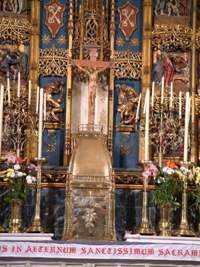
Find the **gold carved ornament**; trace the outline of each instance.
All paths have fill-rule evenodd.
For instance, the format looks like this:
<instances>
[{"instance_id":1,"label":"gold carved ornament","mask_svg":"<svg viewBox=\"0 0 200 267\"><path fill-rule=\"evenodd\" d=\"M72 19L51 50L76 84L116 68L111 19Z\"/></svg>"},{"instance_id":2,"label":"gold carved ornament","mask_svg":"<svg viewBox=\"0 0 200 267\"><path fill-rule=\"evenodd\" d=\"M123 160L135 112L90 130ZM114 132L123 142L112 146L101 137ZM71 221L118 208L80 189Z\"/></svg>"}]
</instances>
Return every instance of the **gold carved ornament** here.
<instances>
[{"instance_id":1,"label":"gold carved ornament","mask_svg":"<svg viewBox=\"0 0 200 267\"><path fill-rule=\"evenodd\" d=\"M3 17L1 18L0 19L0 35L2 39L7 40L11 40L21 42L30 42L30 37L32 29L32 27L30 23L27 18L22 18L18 19L18 18L7 17Z\"/></svg>"},{"instance_id":2,"label":"gold carved ornament","mask_svg":"<svg viewBox=\"0 0 200 267\"><path fill-rule=\"evenodd\" d=\"M199 49L200 49L200 28L199 28L196 33L196 48Z\"/></svg>"},{"instance_id":3,"label":"gold carved ornament","mask_svg":"<svg viewBox=\"0 0 200 267\"><path fill-rule=\"evenodd\" d=\"M191 48L192 44L192 29L187 26L183 25L155 25L154 29L152 33L152 46L157 49L161 47L172 47L181 48L185 50Z\"/></svg>"},{"instance_id":4,"label":"gold carved ornament","mask_svg":"<svg viewBox=\"0 0 200 267\"><path fill-rule=\"evenodd\" d=\"M50 49L40 49L39 69L39 74L43 76L58 76L62 77L66 75L67 71L68 57L68 50L64 49L58 49L54 47Z\"/></svg>"},{"instance_id":5,"label":"gold carved ornament","mask_svg":"<svg viewBox=\"0 0 200 267\"><path fill-rule=\"evenodd\" d=\"M142 64L142 53L140 52L125 51L121 52L119 51L115 51L114 62L114 76L118 79L135 79L137 80L141 78Z\"/></svg>"}]
</instances>

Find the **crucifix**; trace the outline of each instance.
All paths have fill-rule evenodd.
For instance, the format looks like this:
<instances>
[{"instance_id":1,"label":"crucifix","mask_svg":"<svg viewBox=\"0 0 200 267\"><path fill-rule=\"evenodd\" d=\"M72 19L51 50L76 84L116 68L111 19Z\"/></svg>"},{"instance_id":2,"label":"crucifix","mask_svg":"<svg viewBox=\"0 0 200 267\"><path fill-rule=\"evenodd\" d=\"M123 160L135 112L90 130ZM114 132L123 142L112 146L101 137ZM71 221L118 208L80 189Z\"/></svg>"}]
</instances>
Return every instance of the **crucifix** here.
<instances>
[{"instance_id":1,"label":"crucifix","mask_svg":"<svg viewBox=\"0 0 200 267\"><path fill-rule=\"evenodd\" d=\"M79 68L79 69L87 74L89 78L88 85L88 124L90 125L94 125L95 109L95 104L96 94L98 79L98 74L111 67L111 63L109 62L98 60L97 59L98 54L97 53L97 49L95 48L90 48L89 51L89 60L85 59L86 60L73 60L73 64Z\"/></svg>"}]
</instances>

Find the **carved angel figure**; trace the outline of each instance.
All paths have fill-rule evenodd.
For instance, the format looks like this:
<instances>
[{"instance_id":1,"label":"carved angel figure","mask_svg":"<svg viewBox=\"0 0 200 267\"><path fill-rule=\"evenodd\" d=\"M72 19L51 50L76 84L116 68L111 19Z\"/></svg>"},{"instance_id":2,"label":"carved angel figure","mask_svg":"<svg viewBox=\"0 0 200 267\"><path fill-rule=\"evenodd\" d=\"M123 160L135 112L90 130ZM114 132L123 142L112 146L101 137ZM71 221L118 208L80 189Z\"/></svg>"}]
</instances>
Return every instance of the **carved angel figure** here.
<instances>
[{"instance_id":1,"label":"carved angel figure","mask_svg":"<svg viewBox=\"0 0 200 267\"><path fill-rule=\"evenodd\" d=\"M120 123L123 125L129 125L133 124L135 117L135 109L137 105L138 99L137 93L135 91L132 87L128 86L125 84L124 84L120 86L119 85L120 91L118 103L118 111L120 115Z\"/></svg>"},{"instance_id":2,"label":"carved angel figure","mask_svg":"<svg viewBox=\"0 0 200 267\"><path fill-rule=\"evenodd\" d=\"M60 81L53 81L45 86L44 89L46 94L47 106L47 121L56 122L60 122L60 118L59 118L58 114L63 112L63 108L61 107L61 103L63 95L63 83ZM58 95L59 93L59 97L55 98L55 95Z\"/></svg>"}]
</instances>

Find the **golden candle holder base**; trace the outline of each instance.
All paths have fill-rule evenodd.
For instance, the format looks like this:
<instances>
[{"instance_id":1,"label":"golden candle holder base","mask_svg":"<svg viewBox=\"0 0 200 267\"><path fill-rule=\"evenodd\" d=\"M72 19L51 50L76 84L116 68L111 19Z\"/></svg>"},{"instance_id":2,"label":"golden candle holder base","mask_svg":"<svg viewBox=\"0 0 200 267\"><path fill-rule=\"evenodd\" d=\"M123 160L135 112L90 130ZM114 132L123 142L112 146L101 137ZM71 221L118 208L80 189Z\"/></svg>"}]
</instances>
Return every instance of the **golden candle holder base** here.
<instances>
[{"instance_id":1,"label":"golden candle holder base","mask_svg":"<svg viewBox=\"0 0 200 267\"><path fill-rule=\"evenodd\" d=\"M144 178L144 188L143 195L142 212L142 220L141 224L136 232L142 235L154 235L156 234L154 229L150 226L147 213L148 203L147 191L148 179ZM143 162L144 166L151 163L151 161L145 161Z\"/></svg>"},{"instance_id":2,"label":"golden candle holder base","mask_svg":"<svg viewBox=\"0 0 200 267\"><path fill-rule=\"evenodd\" d=\"M175 235L180 236L190 237L194 237L195 235L194 231L188 227L190 226L185 222L186 223L182 223L180 226L180 230L179 228L175 233Z\"/></svg>"},{"instance_id":3,"label":"golden candle holder base","mask_svg":"<svg viewBox=\"0 0 200 267\"><path fill-rule=\"evenodd\" d=\"M182 201L182 208L181 213L182 211L181 218L181 222L178 230L176 231L176 235L183 236L195 236L195 234L193 230L189 227L187 216L187 175L185 172L183 175L183 184ZM182 162L182 166L186 168L189 168L191 166L191 162Z\"/></svg>"},{"instance_id":4,"label":"golden candle holder base","mask_svg":"<svg viewBox=\"0 0 200 267\"><path fill-rule=\"evenodd\" d=\"M31 232L36 233L44 232L43 228L41 224L40 212L41 196L41 185L42 179L41 170L42 164L47 160L44 158L36 158L35 161L37 162L37 166L38 170L37 175L36 196L35 213L34 218L32 224L27 230L27 232Z\"/></svg>"},{"instance_id":5,"label":"golden candle holder base","mask_svg":"<svg viewBox=\"0 0 200 267\"><path fill-rule=\"evenodd\" d=\"M154 229L150 226L148 221L146 222L142 222L137 232L142 235L154 235L156 234Z\"/></svg>"},{"instance_id":6,"label":"golden candle holder base","mask_svg":"<svg viewBox=\"0 0 200 267\"><path fill-rule=\"evenodd\" d=\"M27 232L34 233L39 233L44 232L43 227L42 227L40 218L36 218L36 220L34 217L34 220L32 224L27 230Z\"/></svg>"},{"instance_id":7,"label":"golden candle holder base","mask_svg":"<svg viewBox=\"0 0 200 267\"><path fill-rule=\"evenodd\" d=\"M7 231L3 228L4 227L0 225L0 233L3 233Z\"/></svg>"}]
</instances>

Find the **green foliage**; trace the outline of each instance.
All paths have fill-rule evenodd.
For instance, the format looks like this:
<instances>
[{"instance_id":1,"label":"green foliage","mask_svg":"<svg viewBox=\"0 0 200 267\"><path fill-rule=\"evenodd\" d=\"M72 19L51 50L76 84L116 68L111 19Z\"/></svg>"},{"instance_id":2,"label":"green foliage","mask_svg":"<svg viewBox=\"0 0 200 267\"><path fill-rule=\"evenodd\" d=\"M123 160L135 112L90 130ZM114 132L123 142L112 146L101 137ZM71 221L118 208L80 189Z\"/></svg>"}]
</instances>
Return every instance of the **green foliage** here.
<instances>
[{"instance_id":1,"label":"green foliage","mask_svg":"<svg viewBox=\"0 0 200 267\"><path fill-rule=\"evenodd\" d=\"M9 190L7 196L5 197L5 201L9 203L14 199L23 200L21 201L25 200L25 199L28 189L26 182L26 177L16 177L18 178L14 178L10 179L9 184Z\"/></svg>"},{"instance_id":2,"label":"green foliage","mask_svg":"<svg viewBox=\"0 0 200 267\"><path fill-rule=\"evenodd\" d=\"M156 184L155 189L153 196L153 201L155 205L160 207L161 206L167 204L171 204L174 208L179 206L180 205L177 200L177 195L182 189L182 183L180 179L176 179L175 177L166 176L168 177L162 177L159 179L159 183Z\"/></svg>"}]
</instances>

